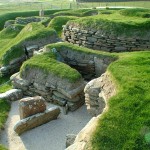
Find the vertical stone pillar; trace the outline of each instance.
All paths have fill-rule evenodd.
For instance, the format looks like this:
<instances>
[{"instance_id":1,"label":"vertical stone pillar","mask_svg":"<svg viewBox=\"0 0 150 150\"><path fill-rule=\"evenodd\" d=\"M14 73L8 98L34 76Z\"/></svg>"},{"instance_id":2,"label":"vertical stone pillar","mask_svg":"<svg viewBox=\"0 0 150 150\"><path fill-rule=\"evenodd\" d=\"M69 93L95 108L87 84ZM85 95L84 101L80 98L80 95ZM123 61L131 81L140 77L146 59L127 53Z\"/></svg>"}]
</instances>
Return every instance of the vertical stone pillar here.
<instances>
[{"instance_id":1,"label":"vertical stone pillar","mask_svg":"<svg viewBox=\"0 0 150 150\"><path fill-rule=\"evenodd\" d=\"M44 10L40 10L39 12L39 16L42 17L44 17Z\"/></svg>"}]
</instances>

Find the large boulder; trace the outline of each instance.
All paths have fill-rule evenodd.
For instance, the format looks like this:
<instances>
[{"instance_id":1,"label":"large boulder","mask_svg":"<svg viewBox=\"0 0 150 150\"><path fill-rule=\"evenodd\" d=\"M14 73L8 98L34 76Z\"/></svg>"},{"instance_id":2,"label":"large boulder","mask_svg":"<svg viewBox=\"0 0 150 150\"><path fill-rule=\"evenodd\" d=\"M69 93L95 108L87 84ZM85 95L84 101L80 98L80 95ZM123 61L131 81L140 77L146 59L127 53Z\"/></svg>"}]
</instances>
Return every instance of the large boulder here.
<instances>
[{"instance_id":1,"label":"large boulder","mask_svg":"<svg viewBox=\"0 0 150 150\"><path fill-rule=\"evenodd\" d=\"M41 96L37 96L35 97L30 97L24 98L19 101L19 105L20 119L22 119L26 118L35 114L44 112L46 110L46 106L44 98L40 97Z\"/></svg>"},{"instance_id":2,"label":"large boulder","mask_svg":"<svg viewBox=\"0 0 150 150\"><path fill-rule=\"evenodd\" d=\"M28 130L36 127L46 123L52 120L57 119L57 118L60 113L60 108L58 107L52 107L54 108L50 108L43 113L39 113L35 115L29 117L21 120L18 122L17 123L14 127L14 131L19 135Z\"/></svg>"}]
</instances>

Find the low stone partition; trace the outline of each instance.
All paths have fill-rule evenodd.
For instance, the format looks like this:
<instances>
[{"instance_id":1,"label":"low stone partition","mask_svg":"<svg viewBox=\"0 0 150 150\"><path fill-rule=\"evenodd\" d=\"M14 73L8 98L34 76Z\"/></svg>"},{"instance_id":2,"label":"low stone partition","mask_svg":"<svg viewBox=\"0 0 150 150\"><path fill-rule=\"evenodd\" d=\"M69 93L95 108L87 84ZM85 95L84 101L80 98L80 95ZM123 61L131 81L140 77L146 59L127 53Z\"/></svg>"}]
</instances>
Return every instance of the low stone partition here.
<instances>
[{"instance_id":1,"label":"low stone partition","mask_svg":"<svg viewBox=\"0 0 150 150\"><path fill-rule=\"evenodd\" d=\"M96 116L102 113L104 108L106 107L107 100L111 97L116 94L116 91L115 86L110 77L108 73L104 73L98 78L92 80L86 85L84 89L85 95L85 102L87 106L87 110L90 111L88 112L94 116Z\"/></svg>"},{"instance_id":2,"label":"low stone partition","mask_svg":"<svg viewBox=\"0 0 150 150\"><path fill-rule=\"evenodd\" d=\"M46 123L52 120L57 119L57 118L60 113L60 108L56 107L48 108L50 109L46 110L45 100L42 97L38 96L36 97L30 97L24 98L19 101L19 106L20 118L21 120L17 122L15 126L14 127L14 131L19 135L28 130L36 127Z\"/></svg>"},{"instance_id":3,"label":"low stone partition","mask_svg":"<svg viewBox=\"0 0 150 150\"><path fill-rule=\"evenodd\" d=\"M145 50L149 50L150 48L150 39L148 38L130 37L123 37L113 36L109 33L105 34L104 32L106 31L95 30L93 29L87 30L89 29L82 29L75 27L72 25L66 25L64 26L63 27L63 40L80 46L84 46L95 50L99 50L111 52L117 52L132 51Z\"/></svg>"},{"instance_id":4,"label":"low stone partition","mask_svg":"<svg viewBox=\"0 0 150 150\"><path fill-rule=\"evenodd\" d=\"M18 17L15 19L15 23L18 24L26 25L27 24L33 22L40 22L46 19L48 19L48 17L39 17L33 16L31 17Z\"/></svg>"}]
</instances>

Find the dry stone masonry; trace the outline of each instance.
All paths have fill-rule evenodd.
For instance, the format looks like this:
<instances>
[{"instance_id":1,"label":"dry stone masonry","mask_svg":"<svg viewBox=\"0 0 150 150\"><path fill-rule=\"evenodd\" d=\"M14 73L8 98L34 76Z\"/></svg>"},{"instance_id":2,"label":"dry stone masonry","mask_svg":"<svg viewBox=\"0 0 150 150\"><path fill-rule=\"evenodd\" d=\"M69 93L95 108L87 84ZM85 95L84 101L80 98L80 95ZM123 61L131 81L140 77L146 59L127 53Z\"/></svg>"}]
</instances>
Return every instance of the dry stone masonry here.
<instances>
[{"instance_id":1,"label":"dry stone masonry","mask_svg":"<svg viewBox=\"0 0 150 150\"><path fill-rule=\"evenodd\" d=\"M16 74L11 77L13 86L23 90L24 95L31 96L35 96L39 95L43 97L44 97L45 100L49 102L52 102L61 106L63 106L67 105L70 111L73 111L80 107L80 106L84 104L84 94L83 89L84 91L85 84L84 80L81 78L79 81L71 83L67 79L63 79L52 74L51 73L47 74L41 70L40 70L36 68L32 68L24 70L21 76L18 74L17 76Z\"/></svg>"},{"instance_id":2,"label":"dry stone masonry","mask_svg":"<svg viewBox=\"0 0 150 150\"><path fill-rule=\"evenodd\" d=\"M106 107L107 100L111 97L116 94L115 86L113 82L111 80L108 73L104 73L98 78L92 80L86 85L84 90L85 94L85 102L87 106L87 110L94 116L96 116L102 113L104 108Z\"/></svg>"},{"instance_id":3,"label":"dry stone masonry","mask_svg":"<svg viewBox=\"0 0 150 150\"><path fill-rule=\"evenodd\" d=\"M71 141L72 145L71 145L65 149L68 150L85 150L90 149L90 142L92 135L94 132L98 124L100 118L105 111L107 111L108 107L107 104L109 99L116 94L116 88L108 72L102 74L101 77L95 79L89 82L86 86L84 90L85 92L86 104L89 112L94 116L96 116L97 117L93 117L88 123L77 135L75 139L76 140ZM68 142L68 137L67 140L66 142Z\"/></svg>"},{"instance_id":4,"label":"dry stone masonry","mask_svg":"<svg viewBox=\"0 0 150 150\"><path fill-rule=\"evenodd\" d=\"M112 52L118 52L131 51L146 50L150 49L150 39L148 38L143 38L133 37L135 38L123 37L113 36L110 34L105 34L101 31L93 29L91 30L76 28L70 25L71 26L67 25L63 26L63 37L64 41L75 44L80 46L84 46L95 50L102 50Z\"/></svg>"}]
</instances>

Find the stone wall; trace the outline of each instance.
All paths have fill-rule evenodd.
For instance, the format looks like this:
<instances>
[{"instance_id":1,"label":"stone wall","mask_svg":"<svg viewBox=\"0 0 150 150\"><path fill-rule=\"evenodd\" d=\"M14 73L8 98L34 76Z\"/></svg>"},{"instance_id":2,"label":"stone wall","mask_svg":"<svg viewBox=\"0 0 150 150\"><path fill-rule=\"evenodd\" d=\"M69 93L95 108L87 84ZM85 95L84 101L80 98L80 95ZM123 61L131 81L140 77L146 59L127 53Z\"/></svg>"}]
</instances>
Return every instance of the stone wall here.
<instances>
[{"instance_id":1,"label":"stone wall","mask_svg":"<svg viewBox=\"0 0 150 150\"><path fill-rule=\"evenodd\" d=\"M31 16L33 17L28 17L22 18L24 17L17 17L15 20L16 25L17 24L21 24L25 25L32 22L40 22L48 18L49 17L37 17Z\"/></svg>"},{"instance_id":2,"label":"stone wall","mask_svg":"<svg viewBox=\"0 0 150 150\"><path fill-rule=\"evenodd\" d=\"M17 58L15 58L11 61L10 61L8 65L4 66L1 66L0 70L0 74L3 76L8 75L10 75L19 71L20 67L25 60L33 56L34 51L37 50L37 51L39 50L46 45L52 43L58 42L59 41L59 37L58 39L57 34L55 34L50 37L41 38L33 40L29 40L25 41L22 43L21 44L22 48L24 49L26 47L27 52L23 52L25 53L21 56Z\"/></svg>"},{"instance_id":3,"label":"stone wall","mask_svg":"<svg viewBox=\"0 0 150 150\"><path fill-rule=\"evenodd\" d=\"M100 77L89 82L86 86L84 92L85 90L85 101L88 108L88 111L93 115L97 115L97 116L92 118L88 123L77 135L73 144L66 149L67 150L92 150L91 143L91 138L94 132L97 127L100 117L101 119L102 114L108 110L108 106L107 104L109 99L116 94L116 89L115 85L112 81L108 72L106 72Z\"/></svg>"},{"instance_id":4,"label":"stone wall","mask_svg":"<svg viewBox=\"0 0 150 150\"><path fill-rule=\"evenodd\" d=\"M66 25L64 26L63 27L63 40L77 45L82 46L96 50L100 50L112 52L118 52L131 51L146 50L150 49L150 39L148 38L140 38L136 37L132 38L126 37L121 37L113 36L108 33L109 34L105 34L101 31L94 30L89 30L77 28L76 28L72 26Z\"/></svg>"},{"instance_id":5,"label":"stone wall","mask_svg":"<svg viewBox=\"0 0 150 150\"><path fill-rule=\"evenodd\" d=\"M50 73L46 74L44 71L37 68L29 68L25 70L24 69L21 76L21 78L19 74L15 74L11 77L12 83L14 87L22 90L24 94L24 95L31 96L36 96L38 95L44 97L44 98L46 101L54 103L67 108L68 107L70 111L73 111L80 107L80 106L84 104L85 100L84 99L84 94L83 89L84 91L85 84L84 80L82 78L75 82L70 82L69 80L60 78L52 73Z\"/></svg>"},{"instance_id":6,"label":"stone wall","mask_svg":"<svg viewBox=\"0 0 150 150\"><path fill-rule=\"evenodd\" d=\"M90 81L85 87L84 91L85 93L85 102L87 106L87 109L91 115L96 116L102 113L104 108L106 107L106 104L109 98L116 94L116 89L114 84L110 78L109 74L107 73L105 73L100 76L100 77Z\"/></svg>"}]
</instances>

